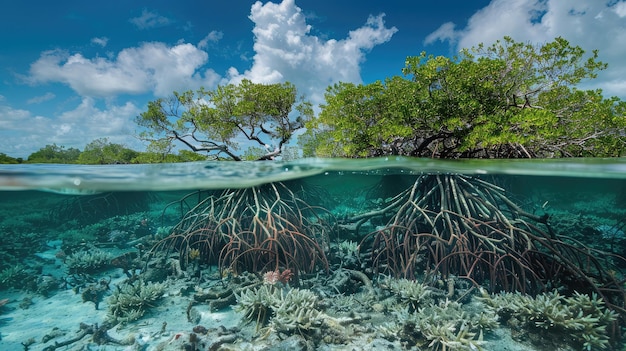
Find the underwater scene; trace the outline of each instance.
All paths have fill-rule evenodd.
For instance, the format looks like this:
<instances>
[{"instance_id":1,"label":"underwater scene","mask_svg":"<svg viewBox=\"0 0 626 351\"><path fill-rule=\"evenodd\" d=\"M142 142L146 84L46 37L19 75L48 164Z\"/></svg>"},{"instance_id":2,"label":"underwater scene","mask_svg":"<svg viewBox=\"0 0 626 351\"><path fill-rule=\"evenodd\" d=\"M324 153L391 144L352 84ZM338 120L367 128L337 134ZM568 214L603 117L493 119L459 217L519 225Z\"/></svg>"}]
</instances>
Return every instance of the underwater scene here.
<instances>
[{"instance_id":1,"label":"underwater scene","mask_svg":"<svg viewBox=\"0 0 626 351\"><path fill-rule=\"evenodd\" d=\"M176 164L88 166L70 165L0 165L0 350L472 350L625 350L626 292L626 159L492 160L442 161L429 159L383 158L358 160L311 159L277 162L203 162Z\"/></svg>"}]
</instances>

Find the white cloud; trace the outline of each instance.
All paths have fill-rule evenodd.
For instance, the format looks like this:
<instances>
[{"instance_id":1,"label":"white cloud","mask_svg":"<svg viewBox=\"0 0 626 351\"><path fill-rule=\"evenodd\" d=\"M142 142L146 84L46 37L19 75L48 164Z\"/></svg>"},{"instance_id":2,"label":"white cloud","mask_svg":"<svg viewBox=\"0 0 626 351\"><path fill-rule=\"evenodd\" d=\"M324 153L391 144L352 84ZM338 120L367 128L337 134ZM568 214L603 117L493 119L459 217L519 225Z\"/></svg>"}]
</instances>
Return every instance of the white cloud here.
<instances>
[{"instance_id":1,"label":"white cloud","mask_svg":"<svg viewBox=\"0 0 626 351\"><path fill-rule=\"evenodd\" d=\"M47 92L46 94L39 96L37 96L27 100L26 103L29 104L37 104L54 99L56 96L55 94L51 92Z\"/></svg>"},{"instance_id":2,"label":"white cloud","mask_svg":"<svg viewBox=\"0 0 626 351\"><path fill-rule=\"evenodd\" d=\"M90 98L83 98L77 107L58 116L50 117L35 115L25 109L16 109L6 105L0 105L0 150L10 156L17 157L26 157L35 151L46 145L54 144L83 149L86 144L94 139L106 137L112 142L126 145L137 150L143 149L138 141L132 137L135 128L134 119L141 111L138 107L129 102L122 105L108 105L104 108L98 108L94 99Z\"/></svg>"},{"instance_id":3,"label":"white cloud","mask_svg":"<svg viewBox=\"0 0 626 351\"><path fill-rule=\"evenodd\" d=\"M209 43L216 43L223 38L223 32L213 30L197 44L198 48L202 49L206 49L209 45Z\"/></svg>"},{"instance_id":4,"label":"white cloud","mask_svg":"<svg viewBox=\"0 0 626 351\"><path fill-rule=\"evenodd\" d=\"M142 30L154 28L161 27L169 25L172 21L169 19L154 12L144 9L142 12L141 16L136 17L129 19L129 22L136 26L138 28Z\"/></svg>"},{"instance_id":5,"label":"white cloud","mask_svg":"<svg viewBox=\"0 0 626 351\"><path fill-rule=\"evenodd\" d=\"M609 70L600 73L599 78L590 83L592 88L602 88L606 95L615 95L626 99L626 63L623 59L626 55L626 1L610 3L603 1L571 0L567 1L557 0L492 0L490 4L475 13L468 21L465 27L451 31L453 24L447 22L427 37L426 44L439 40L448 41L457 49L470 47L481 43L490 44L506 35L510 36L517 41L540 43L551 41L556 37L560 36L589 52L594 49L600 50L600 60L609 63Z\"/></svg>"},{"instance_id":6,"label":"white cloud","mask_svg":"<svg viewBox=\"0 0 626 351\"><path fill-rule=\"evenodd\" d=\"M440 26L437 30L431 33L425 38L424 43L426 45L430 44L438 40L441 41L448 41L451 43L455 43L457 39L457 34L455 30L455 24L451 22L446 22Z\"/></svg>"},{"instance_id":7,"label":"white cloud","mask_svg":"<svg viewBox=\"0 0 626 351\"><path fill-rule=\"evenodd\" d=\"M38 60L32 63L25 81L31 84L61 83L68 86L81 96L81 103L73 110L51 117L36 116L28 111L0 105L0 149L12 156L27 156L44 145L54 143L68 147L83 148L85 144L97 138L108 137L111 142L122 143L138 150L142 149L141 144L131 145L135 118L142 111L132 103L116 105L110 103L117 95L151 93L157 96L168 96L175 90L197 89L201 86L211 89L218 83L236 83L245 77L255 82L268 83L290 81L315 104L322 102L325 89L330 84L340 81L361 83L360 67L369 50L389 40L398 29L385 27L384 15L370 16L362 26L351 31L346 38L324 39L310 34L311 26L307 24L301 9L295 5L294 0L285 0L279 4L258 2L252 5L250 18L254 23L254 54L251 67L242 73L232 66L223 78L207 66L208 54L202 49L222 39L223 32L211 31L197 46L182 42L172 46L157 42L144 43L104 57L87 57L83 54L59 50L43 52ZM145 11L142 17L132 20L138 27L145 28L166 23L153 13ZM38 103L54 96L46 95L31 99L29 103ZM92 42L99 45L107 44L99 41L95 38ZM107 102L107 106L99 106L100 102Z\"/></svg>"},{"instance_id":8,"label":"white cloud","mask_svg":"<svg viewBox=\"0 0 626 351\"><path fill-rule=\"evenodd\" d=\"M626 17L626 1L620 1L613 6L613 10L620 18Z\"/></svg>"},{"instance_id":9,"label":"white cloud","mask_svg":"<svg viewBox=\"0 0 626 351\"><path fill-rule=\"evenodd\" d=\"M301 9L295 5L294 0L284 0L279 4L270 2L263 4L258 1L252 5L250 18L254 23L253 33L255 37L253 65L242 74L232 67L229 71L228 76L231 82L237 82L244 78L260 83L271 83L289 81L295 84L299 90L315 103L322 102L325 89L328 85L340 81L361 83L360 65L365 59L365 54L375 46L387 42L397 30L395 27L386 28L383 19L385 15L370 16L362 27L349 32L348 37L340 40L333 39L325 40L310 34L311 26L307 24Z\"/></svg>"},{"instance_id":10,"label":"white cloud","mask_svg":"<svg viewBox=\"0 0 626 351\"><path fill-rule=\"evenodd\" d=\"M78 135L83 140L87 139L90 140L102 137L110 137L123 135L127 136L133 134L134 127L132 120L142 111L131 102L127 102L123 105L107 105L105 109L100 109L96 106L94 98L85 97L77 107L73 110L62 113L57 119L56 123L65 127L61 130L57 130L57 135L75 135L70 137L75 139Z\"/></svg>"},{"instance_id":11,"label":"white cloud","mask_svg":"<svg viewBox=\"0 0 626 351\"><path fill-rule=\"evenodd\" d=\"M165 96L171 94L175 90L195 89L201 86L213 87L220 78L213 70L208 69L201 71L201 67L208 61L208 54L191 44L182 43L171 47L161 43L145 43L138 47L124 49L114 58L110 59L101 57L87 58L79 53L71 55L67 51L57 50L44 52L38 60L30 66L30 76L25 79L32 84L55 82L65 83L82 96L107 97L122 94L139 94L151 91L158 96Z\"/></svg>"},{"instance_id":12,"label":"white cloud","mask_svg":"<svg viewBox=\"0 0 626 351\"><path fill-rule=\"evenodd\" d=\"M107 45L109 39L106 37L95 37L91 39L91 43L104 47Z\"/></svg>"}]
</instances>

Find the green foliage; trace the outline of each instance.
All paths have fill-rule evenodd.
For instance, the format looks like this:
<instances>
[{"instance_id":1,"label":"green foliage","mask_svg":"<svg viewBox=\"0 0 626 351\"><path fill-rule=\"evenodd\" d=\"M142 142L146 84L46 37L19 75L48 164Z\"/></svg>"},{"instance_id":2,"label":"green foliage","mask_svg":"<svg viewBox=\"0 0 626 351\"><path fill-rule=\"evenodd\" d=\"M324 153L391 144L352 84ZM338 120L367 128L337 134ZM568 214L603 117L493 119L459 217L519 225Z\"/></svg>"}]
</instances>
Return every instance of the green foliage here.
<instances>
[{"instance_id":1,"label":"green foliage","mask_svg":"<svg viewBox=\"0 0 626 351\"><path fill-rule=\"evenodd\" d=\"M403 71L404 77L397 76L365 85L361 84L339 83L328 88L325 97L326 101L318 118L307 124L308 130L301 141L305 156L336 156L359 157L398 155L457 158L462 157L557 157L580 156L619 156L625 154L626 138L621 131L626 127L626 103L616 98L604 98L601 91L581 90L576 87L582 80L595 78L598 71L606 68L606 64L600 62L596 51L588 55L579 47L571 46L565 39L559 38L540 46L516 42L506 37L488 48L482 45L461 51L458 57L450 58L423 54L407 58Z\"/></svg>"},{"instance_id":2,"label":"green foliage","mask_svg":"<svg viewBox=\"0 0 626 351\"><path fill-rule=\"evenodd\" d=\"M120 144L111 143L107 138L101 138L93 141L86 145L84 151L80 153L77 161L81 164L127 164L132 162L139 154L138 152L127 148Z\"/></svg>"},{"instance_id":3,"label":"green foliage","mask_svg":"<svg viewBox=\"0 0 626 351\"><path fill-rule=\"evenodd\" d=\"M78 159L80 154L80 150L73 148L69 148L67 149L63 146L58 146L55 144L47 145L39 150L29 155L27 161L30 163L56 163L67 164L76 163Z\"/></svg>"},{"instance_id":4,"label":"green foliage","mask_svg":"<svg viewBox=\"0 0 626 351\"><path fill-rule=\"evenodd\" d=\"M288 142L296 130L304 127L304 123L312 117L313 113L310 103L301 99L298 102L296 87L292 83L273 84L256 84L244 79L240 84L220 86L211 91L201 89L195 92L191 91L180 93L175 92L172 97L165 99L158 99L149 103L147 111L138 116L137 123L147 129L140 136L151 142L153 147L162 150L170 150L175 141L181 142L196 152L205 152L210 156L217 159L224 158L238 160L258 154L256 149L243 156L237 153L242 139L246 140L259 147L262 153L257 159L269 159L280 154L284 144Z\"/></svg>"},{"instance_id":5,"label":"green foliage","mask_svg":"<svg viewBox=\"0 0 626 351\"><path fill-rule=\"evenodd\" d=\"M0 164L18 164L23 162L24 161L20 158L14 158L7 155L3 153L0 153Z\"/></svg>"}]
</instances>

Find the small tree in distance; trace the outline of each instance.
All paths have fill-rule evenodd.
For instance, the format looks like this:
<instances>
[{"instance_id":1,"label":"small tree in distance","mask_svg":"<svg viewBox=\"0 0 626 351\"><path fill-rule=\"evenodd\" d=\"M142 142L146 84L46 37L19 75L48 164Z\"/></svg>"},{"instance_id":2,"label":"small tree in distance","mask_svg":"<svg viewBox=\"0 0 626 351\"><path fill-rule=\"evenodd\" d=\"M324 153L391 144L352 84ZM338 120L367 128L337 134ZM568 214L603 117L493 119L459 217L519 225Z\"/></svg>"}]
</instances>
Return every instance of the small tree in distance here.
<instances>
[{"instance_id":1,"label":"small tree in distance","mask_svg":"<svg viewBox=\"0 0 626 351\"><path fill-rule=\"evenodd\" d=\"M200 89L196 92L188 91L181 93L174 92L172 97L159 99L149 102L147 111L137 117L136 122L147 129L139 135L142 139L158 144L162 149L164 144L170 145L175 142L180 142L196 152L204 152L213 159L227 159L239 161L245 157L239 151L243 145L256 145L257 149L258 159L271 159L281 154L284 146L292 137L294 132L304 127L305 123L313 117L313 110L310 103L297 96L297 91L294 85L288 82L279 84L257 84L244 79L240 84L219 86L214 90ZM259 154L258 148L264 151Z\"/></svg>"}]
</instances>

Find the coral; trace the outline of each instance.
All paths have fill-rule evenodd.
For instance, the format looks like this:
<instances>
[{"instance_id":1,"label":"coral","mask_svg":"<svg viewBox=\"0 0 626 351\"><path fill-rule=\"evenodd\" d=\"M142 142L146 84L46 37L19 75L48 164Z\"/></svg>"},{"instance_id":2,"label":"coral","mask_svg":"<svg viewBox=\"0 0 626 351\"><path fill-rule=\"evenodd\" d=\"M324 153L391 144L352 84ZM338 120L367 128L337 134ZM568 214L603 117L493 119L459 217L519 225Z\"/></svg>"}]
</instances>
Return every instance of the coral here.
<instances>
[{"instance_id":1,"label":"coral","mask_svg":"<svg viewBox=\"0 0 626 351\"><path fill-rule=\"evenodd\" d=\"M68 268L70 274L77 273L87 273L87 274L99 272L110 267L110 262L113 257L110 253L104 251L96 248L91 248L91 249L74 253L70 255L65 259L65 263Z\"/></svg>"},{"instance_id":2,"label":"coral","mask_svg":"<svg viewBox=\"0 0 626 351\"><path fill-rule=\"evenodd\" d=\"M280 290L272 285L267 285L265 284L258 287L244 289L239 293L235 293L237 303L233 310L243 313L243 319L249 322L256 322L257 330L267 324L271 315L272 309L277 299L274 295Z\"/></svg>"},{"instance_id":3,"label":"coral","mask_svg":"<svg viewBox=\"0 0 626 351\"><path fill-rule=\"evenodd\" d=\"M336 246L334 251L337 257L341 263L341 267L358 267L359 260L358 251L358 244L353 241L340 241Z\"/></svg>"},{"instance_id":4,"label":"coral","mask_svg":"<svg viewBox=\"0 0 626 351\"><path fill-rule=\"evenodd\" d=\"M482 337L483 333L494 329L499 325L497 315L492 311L477 312L483 308L477 308L476 311L472 311L462 304L447 299L435 304L431 304L424 308L419 309L412 317L422 338L429 342L429 347L433 350L446 349L457 350L473 350L484 344Z\"/></svg>"},{"instance_id":5,"label":"coral","mask_svg":"<svg viewBox=\"0 0 626 351\"><path fill-rule=\"evenodd\" d=\"M389 278L380 283L382 287L390 291L403 303L407 304L409 312L417 311L419 307L432 302L431 294L432 292L426 284L414 280Z\"/></svg>"},{"instance_id":6,"label":"coral","mask_svg":"<svg viewBox=\"0 0 626 351\"><path fill-rule=\"evenodd\" d=\"M484 302L476 301L465 304L450 300L444 292L436 290L421 282L404 279L387 278L380 282L380 286L391 293L397 302L397 307L392 309L398 322L387 323L378 328L378 332L385 338L392 340L399 338L406 340L422 349L428 347L429 350L479 350L484 343L483 334L493 330L499 326L498 317L495 311L485 308Z\"/></svg>"},{"instance_id":7,"label":"coral","mask_svg":"<svg viewBox=\"0 0 626 351\"><path fill-rule=\"evenodd\" d=\"M245 321L257 323L257 331L270 324L271 330L290 335L294 333L305 334L317 333L324 322L325 315L317 309L318 298L312 291L304 289L282 289L275 285L265 284L255 288L248 288L236 295L237 303L235 310L242 313Z\"/></svg>"},{"instance_id":8,"label":"coral","mask_svg":"<svg viewBox=\"0 0 626 351\"><path fill-rule=\"evenodd\" d=\"M6 289L11 287L15 287L22 286L24 279L28 276L27 271L25 266L19 265L8 267L1 271L0 272L0 289Z\"/></svg>"},{"instance_id":9,"label":"coral","mask_svg":"<svg viewBox=\"0 0 626 351\"><path fill-rule=\"evenodd\" d=\"M114 245L120 247L127 246L128 241L148 235L154 231L149 225L148 214L141 212L131 214L114 216L107 218L103 218L94 223L81 225L78 221L66 221L61 224L57 237L62 240L64 249L74 249L82 247L86 242L91 243L99 243L109 246Z\"/></svg>"},{"instance_id":10,"label":"coral","mask_svg":"<svg viewBox=\"0 0 626 351\"><path fill-rule=\"evenodd\" d=\"M274 330L290 335L295 333L300 334L311 334L319 331L324 321L324 314L316 308L318 303L316 294L308 290L294 289L290 289L287 293L281 294L279 299L275 303L274 315L271 320L271 324Z\"/></svg>"},{"instance_id":11,"label":"coral","mask_svg":"<svg viewBox=\"0 0 626 351\"><path fill-rule=\"evenodd\" d=\"M293 273L289 268L281 272L279 270L271 271L266 272L263 276L263 282L266 284L273 285L278 283L287 284L293 277Z\"/></svg>"},{"instance_id":12,"label":"coral","mask_svg":"<svg viewBox=\"0 0 626 351\"><path fill-rule=\"evenodd\" d=\"M587 295L576 293L571 297L565 297L557 292L553 291L532 297L521 293L506 293L490 296L484 293L482 298L493 310L507 319L512 319L516 324L520 323L531 332L538 333L544 332L554 335L569 335L573 345L582 345L582 350L597 350L608 349L610 345L609 329L617 318L617 314L605 306L604 301L595 294Z\"/></svg>"},{"instance_id":13,"label":"coral","mask_svg":"<svg viewBox=\"0 0 626 351\"><path fill-rule=\"evenodd\" d=\"M117 288L108 299L108 313L107 317L110 322L125 323L136 320L142 317L148 308L153 307L153 303L161 298L165 291L165 283L159 283L145 282L140 279L132 283L128 281L117 286Z\"/></svg>"}]
</instances>

